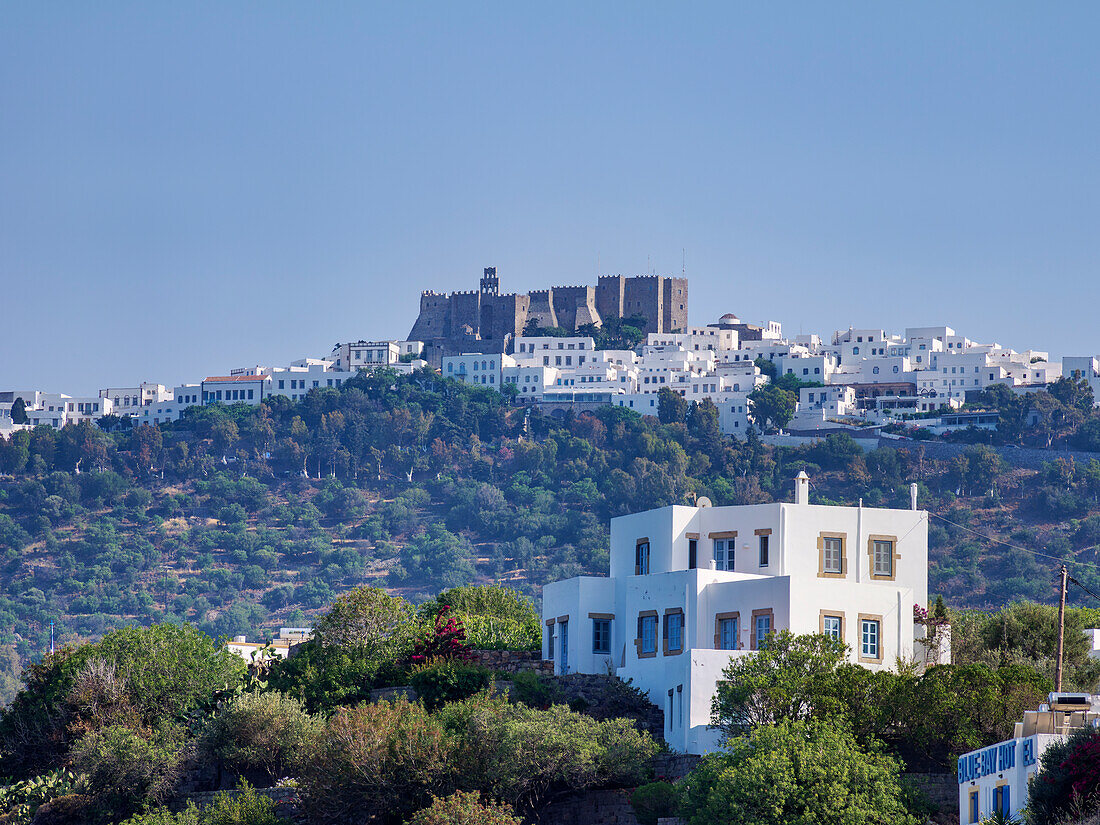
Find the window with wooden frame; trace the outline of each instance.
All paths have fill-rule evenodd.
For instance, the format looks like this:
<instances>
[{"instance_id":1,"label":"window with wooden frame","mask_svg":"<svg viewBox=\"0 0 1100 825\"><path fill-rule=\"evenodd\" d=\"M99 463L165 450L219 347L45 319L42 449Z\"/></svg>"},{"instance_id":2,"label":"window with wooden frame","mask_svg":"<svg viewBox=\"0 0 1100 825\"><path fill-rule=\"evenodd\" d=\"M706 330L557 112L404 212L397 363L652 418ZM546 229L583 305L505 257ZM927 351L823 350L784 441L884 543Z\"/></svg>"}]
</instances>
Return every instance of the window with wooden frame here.
<instances>
[{"instance_id":1,"label":"window with wooden frame","mask_svg":"<svg viewBox=\"0 0 1100 825\"><path fill-rule=\"evenodd\" d=\"M609 654L611 647L611 624L614 617L613 614L599 613L588 613L589 617L592 621L593 635L592 650L594 654Z\"/></svg>"},{"instance_id":2,"label":"window with wooden frame","mask_svg":"<svg viewBox=\"0 0 1100 825\"><path fill-rule=\"evenodd\" d=\"M883 621L881 615L873 614L859 614L859 637L857 641L859 654L858 658L861 663L881 664L883 660Z\"/></svg>"},{"instance_id":3,"label":"window with wooden frame","mask_svg":"<svg viewBox=\"0 0 1100 825\"><path fill-rule=\"evenodd\" d=\"M992 813L1000 813L1006 821L1011 814L1011 798L1010 787L1007 780L1000 780L994 788L993 798Z\"/></svg>"},{"instance_id":4,"label":"window with wooden frame","mask_svg":"<svg viewBox=\"0 0 1100 825\"><path fill-rule=\"evenodd\" d=\"M639 613L637 624L637 636L635 642L638 658L648 658L656 656L658 613L654 610Z\"/></svg>"},{"instance_id":5,"label":"window with wooden frame","mask_svg":"<svg viewBox=\"0 0 1100 825\"><path fill-rule=\"evenodd\" d=\"M845 619L843 611L833 610L821 610L819 613L819 632L823 635L840 641L844 641L845 635Z\"/></svg>"},{"instance_id":6,"label":"window with wooden frame","mask_svg":"<svg viewBox=\"0 0 1100 825\"><path fill-rule=\"evenodd\" d=\"M735 556L737 531L726 531L724 532L713 532L709 534L713 544L713 557L715 569L720 570L733 571L735 567Z\"/></svg>"},{"instance_id":7,"label":"window with wooden frame","mask_svg":"<svg viewBox=\"0 0 1100 825\"><path fill-rule=\"evenodd\" d=\"M756 650L762 649L767 637L771 635L774 630L774 617L772 608L767 608L752 611L752 624L750 629L751 635L751 649Z\"/></svg>"},{"instance_id":8,"label":"window with wooden frame","mask_svg":"<svg viewBox=\"0 0 1100 825\"><path fill-rule=\"evenodd\" d=\"M687 534L688 544L688 569L696 569L698 561L698 534L691 534Z\"/></svg>"},{"instance_id":9,"label":"window with wooden frame","mask_svg":"<svg viewBox=\"0 0 1100 825\"><path fill-rule=\"evenodd\" d=\"M648 575L650 571L650 544L648 538L637 539L636 546L636 554L635 575Z\"/></svg>"},{"instance_id":10,"label":"window with wooden frame","mask_svg":"<svg viewBox=\"0 0 1100 825\"><path fill-rule=\"evenodd\" d=\"M771 529L759 529L754 532L758 539L759 553L759 567L768 567L770 562L770 538L772 531Z\"/></svg>"},{"instance_id":11,"label":"window with wooden frame","mask_svg":"<svg viewBox=\"0 0 1100 825\"><path fill-rule=\"evenodd\" d=\"M740 615L739 611L717 613L715 619L715 625L714 646L716 650L735 650L740 649Z\"/></svg>"},{"instance_id":12,"label":"window with wooden frame","mask_svg":"<svg viewBox=\"0 0 1100 825\"><path fill-rule=\"evenodd\" d=\"M877 535L868 536L868 544L867 548L870 578L874 580L888 580L892 581L896 579L897 565L900 556L897 552L897 536Z\"/></svg>"},{"instance_id":13,"label":"window with wooden frame","mask_svg":"<svg viewBox=\"0 0 1100 825\"><path fill-rule=\"evenodd\" d=\"M684 646L684 613L682 608L674 608L665 610L663 618L662 638L663 642L663 655L677 655L683 652Z\"/></svg>"},{"instance_id":14,"label":"window with wooden frame","mask_svg":"<svg viewBox=\"0 0 1100 825\"><path fill-rule=\"evenodd\" d=\"M827 578L844 578L847 574L846 543L846 533L821 532L818 539L819 563L818 577Z\"/></svg>"}]
</instances>

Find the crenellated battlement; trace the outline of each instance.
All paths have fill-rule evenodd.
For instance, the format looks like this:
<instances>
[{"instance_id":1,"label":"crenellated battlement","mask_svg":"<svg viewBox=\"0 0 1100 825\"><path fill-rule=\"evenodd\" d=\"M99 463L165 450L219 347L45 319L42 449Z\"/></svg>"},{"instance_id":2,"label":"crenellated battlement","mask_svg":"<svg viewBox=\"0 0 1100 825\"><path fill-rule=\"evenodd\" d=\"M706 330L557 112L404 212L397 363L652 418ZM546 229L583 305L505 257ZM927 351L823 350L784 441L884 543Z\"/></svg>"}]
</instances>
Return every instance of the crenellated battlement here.
<instances>
[{"instance_id":1,"label":"crenellated battlement","mask_svg":"<svg viewBox=\"0 0 1100 825\"><path fill-rule=\"evenodd\" d=\"M601 325L606 317L645 316L647 332L666 332L687 327L687 279L653 275L634 276L598 275L596 285L556 285L521 293L499 294L499 277L495 267L485 267L478 290L461 290L445 293L429 290L421 291L420 314L409 335L409 340L425 341L425 357L438 366L443 354L463 345L468 347L471 340L502 342L521 335L529 323L545 326L559 326L573 330L588 324Z\"/></svg>"}]
</instances>

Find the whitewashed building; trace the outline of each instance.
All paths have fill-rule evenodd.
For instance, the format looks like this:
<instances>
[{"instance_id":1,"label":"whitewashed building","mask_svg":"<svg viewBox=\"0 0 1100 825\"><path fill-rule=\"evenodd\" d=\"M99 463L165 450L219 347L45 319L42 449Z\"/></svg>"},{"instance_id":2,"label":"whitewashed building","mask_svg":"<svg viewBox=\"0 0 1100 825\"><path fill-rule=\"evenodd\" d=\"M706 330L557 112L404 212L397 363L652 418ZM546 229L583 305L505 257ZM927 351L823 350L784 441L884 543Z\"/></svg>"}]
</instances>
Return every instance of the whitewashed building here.
<instances>
[{"instance_id":1,"label":"whitewashed building","mask_svg":"<svg viewBox=\"0 0 1100 825\"><path fill-rule=\"evenodd\" d=\"M446 378L452 378L461 382L486 386L500 390L504 384L503 377L505 368L516 366L516 362L511 356L501 353L465 353L460 355L446 356L442 359L442 375Z\"/></svg>"},{"instance_id":2,"label":"whitewashed building","mask_svg":"<svg viewBox=\"0 0 1100 825\"><path fill-rule=\"evenodd\" d=\"M381 367L397 367L403 363L401 358L416 358L421 366L428 363L419 358L423 351L424 343L417 341L368 341L361 340L336 345L326 360L332 362L334 370L348 372L353 374L360 370L372 370Z\"/></svg>"},{"instance_id":3,"label":"whitewashed building","mask_svg":"<svg viewBox=\"0 0 1100 825\"><path fill-rule=\"evenodd\" d=\"M543 588L544 656L554 662L555 672L612 673L629 680L665 711L665 738L676 751L705 754L719 746L719 734L710 726L711 700L723 671L733 658L752 654L772 632L823 633L846 641L857 662L875 670L914 656L924 628L914 624L914 606L927 604L927 513L917 510L914 489L912 510L809 505L809 478L799 473L794 503L718 507L671 506L612 519L609 577L578 577L549 584Z\"/></svg>"},{"instance_id":4,"label":"whitewashed building","mask_svg":"<svg viewBox=\"0 0 1100 825\"><path fill-rule=\"evenodd\" d=\"M960 756L957 767L959 790L960 825L972 825L985 821L995 813L1019 819L1028 800L1029 783L1041 768L1043 755L1051 745L1065 741L1076 729L1100 724L1100 697L1084 693L1050 693L1048 702L1035 711L1025 712L1023 721L1016 723L1013 738Z\"/></svg>"}]
</instances>

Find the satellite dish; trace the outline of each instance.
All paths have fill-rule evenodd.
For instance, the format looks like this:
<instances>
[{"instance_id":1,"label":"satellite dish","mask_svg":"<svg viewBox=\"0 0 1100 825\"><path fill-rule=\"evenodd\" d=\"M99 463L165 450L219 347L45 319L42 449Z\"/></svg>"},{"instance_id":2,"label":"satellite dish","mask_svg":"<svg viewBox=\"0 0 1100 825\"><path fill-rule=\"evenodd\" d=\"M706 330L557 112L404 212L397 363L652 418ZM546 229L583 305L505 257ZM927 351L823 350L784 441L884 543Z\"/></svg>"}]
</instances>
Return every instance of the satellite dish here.
<instances>
[{"instance_id":1,"label":"satellite dish","mask_svg":"<svg viewBox=\"0 0 1100 825\"><path fill-rule=\"evenodd\" d=\"M696 506L702 508L712 507L713 505L712 501L707 496L702 496L697 499Z\"/></svg>"}]
</instances>

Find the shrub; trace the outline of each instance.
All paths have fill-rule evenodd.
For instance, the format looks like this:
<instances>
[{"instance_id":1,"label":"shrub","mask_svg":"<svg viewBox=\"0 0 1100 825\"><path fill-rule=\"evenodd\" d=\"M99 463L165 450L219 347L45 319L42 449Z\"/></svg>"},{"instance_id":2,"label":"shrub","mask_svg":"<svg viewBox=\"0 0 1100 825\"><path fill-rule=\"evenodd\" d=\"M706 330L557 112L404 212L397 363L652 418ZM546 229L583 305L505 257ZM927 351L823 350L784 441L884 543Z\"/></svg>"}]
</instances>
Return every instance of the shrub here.
<instances>
[{"instance_id":1,"label":"shrub","mask_svg":"<svg viewBox=\"0 0 1100 825\"><path fill-rule=\"evenodd\" d=\"M905 809L898 780L899 763L882 753L861 751L848 729L818 721L791 721L786 719L773 726L761 726L746 737L730 741L728 753L709 756L685 779L681 814L693 825L724 825L731 822L751 822L755 825L785 825L792 822L826 822L841 825L869 825L886 822L900 824L917 822Z\"/></svg>"},{"instance_id":2,"label":"shrub","mask_svg":"<svg viewBox=\"0 0 1100 825\"><path fill-rule=\"evenodd\" d=\"M450 765L454 751L453 739L445 731L441 721L429 715L421 704L398 699L394 702L382 702L340 709L330 718L307 755L300 780L300 796L311 820L318 823L337 823L355 821L397 822L407 815L429 803L432 795L451 790Z\"/></svg>"},{"instance_id":3,"label":"shrub","mask_svg":"<svg viewBox=\"0 0 1100 825\"><path fill-rule=\"evenodd\" d=\"M416 642L411 659L412 663L423 664L439 660L468 660L471 656L471 648L466 639L466 632L461 620L449 613L449 608L445 605L434 618L433 627L426 638Z\"/></svg>"},{"instance_id":4,"label":"shrub","mask_svg":"<svg viewBox=\"0 0 1100 825\"><path fill-rule=\"evenodd\" d=\"M1065 742L1051 745L1043 754L1040 771L1030 785L1029 805L1031 825L1059 825L1062 821L1100 808L1100 729L1086 728L1074 732Z\"/></svg>"},{"instance_id":5,"label":"shrub","mask_svg":"<svg viewBox=\"0 0 1100 825\"><path fill-rule=\"evenodd\" d=\"M121 823L121 825L201 825L200 812L192 801L188 801L186 807L181 811L177 813L163 807L156 807L137 814Z\"/></svg>"},{"instance_id":6,"label":"shrub","mask_svg":"<svg viewBox=\"0 0 1100 825\"><path fill-rule=\"evenodd\" d=\"M210 805L202 809L199 815L199 825L279 825L284 821L276 814L274 801L265 795L258 794L254 788L247 783L242 783L237 794L220 793L216 795Z\"/></svg>"},{"instance_id":7,"label":"shrub","mask_svg":"<svg viewBox=\"0 0 1100 825\"><path fill-rule=\"evenodd\" d=\"M352 705L368 699L373 685L380 684L404 684L407 676L402 666L391 658L381 659L363 655L357 649L337 646L323 646L315 638L300 646L293 657L273 663L268 676L269 686L302 700L310 713L329 712L343 705Z\"/></svg>"},{"instance_id":8,"label":"shrub","mask_svg":"<svg viewBox=\"0 0 1100 825\"><path fill-rule=\"evenodd\" d=\"M533 708L545 709L556 703L560 703L563 694L556 681L544 678L538 674L530 671L521 671L512 677L513 686L511 692L511 697L516 701Z\"/></svg>"},{"instance_id":9,"label":"shrub","mask_svg":"<svg viewBox=\"0 0 1100 825\"><path fill-rule=\"evenodd\" d=\"M410 682L429 711L433 711L447 703L463 700L487 688L490 683L490 671L481 665L453 660L445 660L432 662L414 669Z\"/></svg>"},{"instance_id":10,"label":"shrub","mask_svg":"<svg viewBox=\"0 0 1100 825\"><path fill-rule=\"evenodd\" d=\"M307 714L299 700L278 692L261 693L254 692L241 695L213 718L203 739L206 749L227 768L239 773L260 771L272 782L287 774L289 768L294 767L323 724Z\"/></svg>"},{"instance_id":11,"label":"shrub","mask_svg":"<svg viewBox=\"0 0 1100 825\"><path fill-rule=\"evenodd\" d=\"M113 810L124 814L133 811L141 804L161 802L168 797L174 788L180 772L182 749L175 732L159 735L152 741L143 738L131 729L120 726L111 726L86 734L74 745L71 756L74 768L87 776L90 789L100 802Z\"/></svg>"},{"instance_id":12,"label":"shrub","mask_svg":"<svg viewBox=\"0 0 1100 825\"><path fill-rule=\"evenodd\" d=\"M630 796L630 802L634 810L640 825L656 825L658 818L675 816L680 802L679 788L668 781L657 781L638 786Z\"/></svg>"},{"instance_id":13,"label":"shrub","mask_svg":"<svg viewBox=\"0 0 1100 825\"><path fill-rule=\"evenodd\" d=\"M522 825L522 821L516 816L510 807L502 803L488 801L482 802L478 793L458 791L446 798L434 797L431 805L415 814L407 821L407 825Z\"/></svg>"},{"instance_id":14,"label":"shrub","mask_svg":"<svg viewBox=\"0 0 1100 825\"><path fill-rule=\"evenodd\" d=\"M80 649L86 659L99 658L113 665L118 677L125 682L127 695L148 724L166 718L180 718L190 711L210 703L218 692L239 683L247 670L243 661L214 640L190 625L157 624L150 627L128 627L110 632L97 644Z\"/></svg>"},{"instance_id":15,"label":"shrub","mask_svg":"<svg viewBox=\"0 0 1100 825\"><path fill-rule=\"evenodd\" d=\"M69 771L63 770L0 787L0 810L4 817L1 821L8 823L22 823L29 822L39 807L48 804L52 801L73 795L79 786L78 779Z\"/></svg>"},{"instance_id":16,"label":"shrub","mask_svg":"<svg viewBox=\"0 0 1100 825\"><path fill-rule=\"evenodd\" d=\"M191 800L182 811L175 813L166 808L158 807L136 815L125 821L122 825L283 825L284 821L277 815L274 802L268 797L258 793L248 783L243 783L237 793L217 793L211 804L199 810Z\"/></svg>"},{"instance_id":17,"label":"shrub","mask_svg":"<svg viewBox=\"0 0 1100 825\"><path fill-rule=\"evenodd\" d=\"M554 789L583 790L588 788L633 785L648 775L650 760L659 748L648 733L639 732L630 722L622 719L599 721L556 704L546 711L512 704L502 697L480 694L464 702L447 705L436 714L450 730L463 738L456 762L462 786L484 791L513 804L535 805Z\"/></svg>"}]
</instances>

